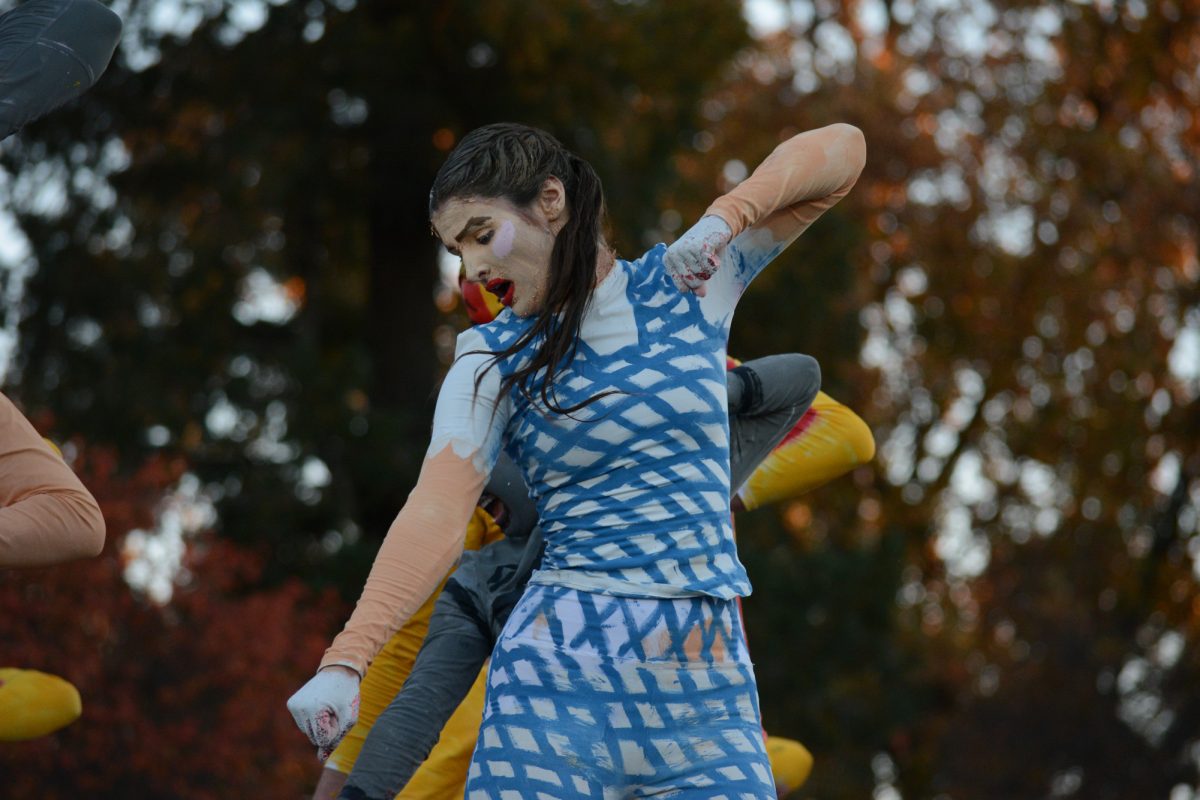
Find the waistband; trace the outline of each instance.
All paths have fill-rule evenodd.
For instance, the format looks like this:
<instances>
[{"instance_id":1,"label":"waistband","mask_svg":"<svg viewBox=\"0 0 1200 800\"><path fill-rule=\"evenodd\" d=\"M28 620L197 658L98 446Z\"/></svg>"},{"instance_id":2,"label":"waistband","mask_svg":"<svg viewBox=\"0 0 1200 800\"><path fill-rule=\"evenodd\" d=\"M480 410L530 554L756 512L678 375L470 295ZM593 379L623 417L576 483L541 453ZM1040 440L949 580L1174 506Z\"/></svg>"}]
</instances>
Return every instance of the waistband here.
<instances>
[{"instance_id":1,"label":"waistband","mask_svg":"<svg viewBox=\"0 0 1200 800\"><path fill-rule=\"evenodd\" d=\"M674 669L751 665L736 601L704 596L667 598L618 596L554 585L530 584L508 621L496 647L508 650L524 647L567 654L574 658L594 658L602 661L635 663L648 667L660 666Z\"/></svg>"}]
</instances>

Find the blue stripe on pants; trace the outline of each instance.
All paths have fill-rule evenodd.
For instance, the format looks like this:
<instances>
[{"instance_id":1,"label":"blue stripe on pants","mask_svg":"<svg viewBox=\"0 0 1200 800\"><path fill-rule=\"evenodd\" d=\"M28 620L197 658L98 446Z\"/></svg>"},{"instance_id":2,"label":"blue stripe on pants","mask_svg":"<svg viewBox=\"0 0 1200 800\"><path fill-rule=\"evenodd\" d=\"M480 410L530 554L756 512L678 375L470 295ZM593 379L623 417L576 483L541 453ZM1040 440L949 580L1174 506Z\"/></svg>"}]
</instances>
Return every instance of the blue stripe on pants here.
<instances>
[{"instance_id":1,"label":"blue stripe on pants","mask_svg":"<svg viewBox=\"0 0 1200 800\"><path fill-rule=\"evenodd\" d=\"M740 800L773 800L776 794L763 741L755 683L735 602L706 597L669 599L613 597L555 586L531 585L514 611L492 655L485 713L467 785L467 800L550 800L658 797Z\"/></svg>"}]
</instances>

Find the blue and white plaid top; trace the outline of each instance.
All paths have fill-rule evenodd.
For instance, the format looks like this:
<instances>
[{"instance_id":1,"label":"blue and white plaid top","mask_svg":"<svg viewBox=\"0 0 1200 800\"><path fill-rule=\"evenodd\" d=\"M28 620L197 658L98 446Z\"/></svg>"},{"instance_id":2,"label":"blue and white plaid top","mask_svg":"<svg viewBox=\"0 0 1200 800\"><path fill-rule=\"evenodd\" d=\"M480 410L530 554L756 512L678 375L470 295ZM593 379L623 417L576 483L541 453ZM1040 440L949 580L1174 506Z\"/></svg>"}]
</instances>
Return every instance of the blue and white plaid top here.
<instances>
[{"instance_id":1,"label":"blue and white plaid top","mask_svg":"<svg viewBox=\"0 0 1200 800\"><path fill-rule=\"evenodd\" d=\"M664 245L659 245L634 262L620 260L596 288L583 320L576 357L555 377L554 400L564 408L609 390L618 390L565 417L528 403L516 389L499 398L500 379L516 370L540 343L538 339L485 373L476 396L474 377L533 322L506 309L493 322L464 331L458 338L456 359L439 396L431 454L451 442L462 457L473 457L482 474L489 473L502 445L519 466L536 503L547 544L543 564L530 581L623 596L669 597L703 595L726 599L749 594L751 585L736 553L730 518L729 441L725 368L726 344L734 307L746 285L784 246L765 231L750 230L731 242L704 298L678 292L663 268Z\"/></svg>"}]
</instances>

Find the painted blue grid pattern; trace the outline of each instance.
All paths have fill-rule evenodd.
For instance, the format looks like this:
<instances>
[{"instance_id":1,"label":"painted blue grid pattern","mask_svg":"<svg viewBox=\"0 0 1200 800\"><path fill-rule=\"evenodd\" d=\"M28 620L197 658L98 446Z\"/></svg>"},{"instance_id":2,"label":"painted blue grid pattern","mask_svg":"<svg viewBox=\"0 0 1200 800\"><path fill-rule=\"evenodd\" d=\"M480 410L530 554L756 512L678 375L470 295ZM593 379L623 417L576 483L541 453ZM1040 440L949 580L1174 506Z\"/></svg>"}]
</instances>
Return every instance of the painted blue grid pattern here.
<instances>
[{"instance_id":1,"label":"painted blue grid pattern","mask_svg":"<svg viewBox=\"0 0 1200 800\"><path fill-rule=\"evenodd\" d=\"M754 678L734 602L706 597L664 599L614 597L555 586L531 586L514 611L494 651L489 672L488 698L467 785L466 800L495 800L669 797L678 800L766 800L776 796L763 740Z\"/></svg>"},{"instance_id":2,"label":"painted blue grid pattern","mask_svg":"<svg viewBox=\"0 0 1200 800\"><path fill-rule=\"evenodd\" d=\"M597 287L583 324L577 355L555 379L555 400L566 407L607 391L615 392L568 416L552 414L523 400L515 389L508 398L504 445L522 471L537 505L547 545L542 567L531 581L620 595L669 597L703 594L725 599L750 593L750 584L736 554L729 514L729 469L725 350L733 303L715 313L694 295L678 293L663 269L664 246L657 246L635 262L618 261L612 273ZM491 351L501 350L531 324L505 311L493 322L469 331L470 339ZM536 339L523 351L498 363L499 376L510 375L539 343Z\"/></svg>"}]
</instances>

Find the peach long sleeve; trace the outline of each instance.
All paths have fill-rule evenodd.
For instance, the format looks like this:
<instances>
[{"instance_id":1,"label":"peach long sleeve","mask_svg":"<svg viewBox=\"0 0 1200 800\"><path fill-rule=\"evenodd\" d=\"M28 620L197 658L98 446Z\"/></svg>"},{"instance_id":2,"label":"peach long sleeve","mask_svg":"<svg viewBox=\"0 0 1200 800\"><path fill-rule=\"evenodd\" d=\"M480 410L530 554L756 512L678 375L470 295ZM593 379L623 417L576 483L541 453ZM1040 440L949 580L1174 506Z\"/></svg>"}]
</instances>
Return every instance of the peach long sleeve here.
<instances>
[{"instance_id":1,"label":"peach long sleeve","mask_svg":"<svg viewBox=\"0 0 1200 800\"><path fill-rule=\"evenodd\" d=\"M319 668L337 665L349 667L363 676L369 664L383 646L419 609L458 561L464 549L465 531L485 481L470 461L458 457L450 447L425 461L420 477L405 505L392 524L376 557L362 594L349 621L325 653Z\"/></svg>"},{"instance_id":2,"label":"peach long sleeve","mask_svg":"<svg viewBox=\"0 0 1200 800\"><path fill-rule=\"evenodd\" d=\"M97 555L104 546L105 524L98 504L60 456L54 452L8 398L0 393L0 567L20 567L45 565Z\"/></svg>"},{"instance_id":3,"label":"peach long sleeve","mask_svg":"<svg viewBox=\"0 0 1200 800\"><path fill-rule=\"evenodd\" d=\"M859 129L849 124L839 123L796 135L781 144L739 185L712 203L705 214L720 216L730 226L734 237L755 226L768 229L776 243L785 245L799 235L850 191L865 165L866 149L864 137Z\"/></svg>"},{"instance_id":4,"label":"peach long sleeve","mask_svg":"<svg viewBox=\"0 0 1200 800\"><path fill-rule=\"evenodd\" d=\"M362 674L381 648L419 609L455 565L463 552L466 527L500 450L500 436L510 411L509 404L499 400L499 370L487 370L477 392L474 376L491 361L477 332L468 330L459 336L456 360L441 388L435 412L432 439L418 481L382 543L354 612L321 661L322 668L341 664Z\"/></svg>"}]
</instances>

